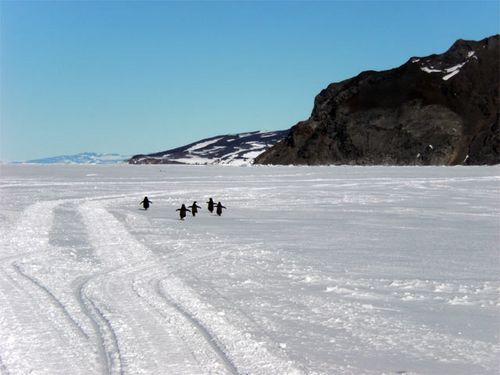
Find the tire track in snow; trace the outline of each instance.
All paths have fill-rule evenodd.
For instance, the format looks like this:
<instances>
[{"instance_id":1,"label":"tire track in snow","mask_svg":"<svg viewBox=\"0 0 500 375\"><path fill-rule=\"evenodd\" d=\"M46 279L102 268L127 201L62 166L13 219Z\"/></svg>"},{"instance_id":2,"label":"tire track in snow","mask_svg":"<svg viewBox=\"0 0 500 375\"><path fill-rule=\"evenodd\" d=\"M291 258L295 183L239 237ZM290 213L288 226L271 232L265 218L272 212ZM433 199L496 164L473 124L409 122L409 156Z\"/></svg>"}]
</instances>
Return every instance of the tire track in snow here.
<instances>
[{"instance_id":1,"label":"tire track in snow","mask_svg":"<svg viewBox=\"0 0 500 375\"><path fill-rule=\"evenodd\" d=\"M149 267L145 268L135 275L132 287L137 296L147 303L162 319L167 324L179 335L189 348L194 358L196 358L202 368L209 374L239 374L233 363L226 361L226 355L217 345L206 329L199 323L192 320L190 315L186 312L180 310L183 308L169 299L165 298L163 293L159 287L159 280L165 276L165 270L169 266L156 264ZM195 263L200 261L200 257L194 257L191 259L196 259Z\"/></svg>"},{"instance_id":2,"label":"tire track in snow","mask_svg":"<svg viewBox=\"0 0 500 375\"><path fill-rule=\"evenodd\" d=\"M215 352L223 354L226 360L225 367L232 373L238 374L242 373L263 374L273 373L286 374L302 374L302 370L295 367L294 363L286 358L286 354L269 351L268 347L254 338L247 332L243 332L240 326L231 324L224 317L224 312L215 311L214 307L203 301L201 296L183 282L176 274L189 272L194 265L206 262L220 256L220 250L217 246L209 253L201 256L192 251L191 247L192 238L189 242L181 240L171 239L170 242L181 243L173 253L169 253L168 260L177 254L179 258L173 267L170 262L165 262L164 267L168 272L159 273L154 276L150 276L156 292L164 301L174 308L204 336ZM162 286L162 283L179 286L181 291L177 296L169 289ZM184 234L179 238L185 238ZM185 254L190 254L187 258ZM250 317L245 317L250 321Z\"/></svg>"},{"instance_id":3,"label":"tire track in snow","mask_svg":"<svg viewBox=\"0 0 500 375\"><path fill-rule=\"evenodd\" d=\"M216 342L218 347L228 356L228 360L237 367L238 373L259 374L265 375L270 373L296 375L303 374L303 371L295 367L292 361L279 357L273 353L262 343L255 340L250 333L244 332L224 319L224 313L216 311L214 307L204 301L179 279L175 277L167 277L159 281L160 294L165 298L173 301L194 322L201 327L208 337L212 337Z\"/></svg>"},{"instance_id":4,"label":"tire track in snow","mask_svg":"<svg viewBox=\"0 0 500 375\"><path fill-rule=\"evenodd\" d=\"M206 343L219 358L229 372L235 374L246 373L267 374L271 372L277 373L298 374L303 373L294 367L291 361L277 356L270 352L263 344L258 342L235 326L231 325L210 306L206 303L170 271L165 274L159 276L154 292L161 297L176 312L204 337ZM120 267L113 273L128 273L128 281L135 275L140 276L145 266L155 264L159 267L164 267L168 270L168 265L162 263L142 243L138 242L114 216L95 203L89 202L80 207L86 225L90 230L89 235L91 242L102 262L108 266ZM130 346L130 342L121 340L118 334L118 341L121 347L122 341ZM124 357L131 354L124 353ZM176 290L172 291L172 285ZM106 285L102 284L101 289Z\"/></svg>"},{"instance_id":5,"label":"tire track in snow","mask_svg":"<svg viewBox=\"0 0 500 375\"><path fill-rule=\"evenodd\" d=\"M91 298L86 295L85 290L87 283L91 280L91 276L78 287L79 301L85 314L88 316L92 323L96 332L98 339L99 353L104 368L108 375L123 374L123 368L122 357L116 335L109 321L99 309L95 302Z\"/></svg>"},{"instance_id":6,"label":"tire track in snow","mask_svg":"<svg viewBox=\"0 0 500 375\"><path fill-rule=\"evenodd\" d=\"M76 284L74 284L73 289L75 297L79 305L82 312L86 315L90 322L95 333L96 337L96 342L99 358L99 362L103 369L103 373L107 374L111 374L111 365L108 359L109 357L108 353L106 352L103 335L104 335L97 321L99 319L91 311L90 301L88 301L85 295L83 290L86 285L86 283L90 280L92 276L86 276L75 280Z\"/></svg>"},{"instance_id":7,"label":"tire track in snow","mask_svg":"<svg viewBox=\"0 0 500 375\"><path fill-rule=\"evenodd\" d=\"M105 298L110 310L111 321L120 322L115 328L121 339L127 372L135 374L140 372L151 373L168 373L183 374L204 373L206 369L199 360L200 356L193 354L200 349L205 353L210 352L210 360L204 363L214 370L206 373L220 373L220 359L211 352L203 338L197 341L198 345L193 345L192 341L179 336L178 327L171 322L178 321L179 313L169 306L163 306L165 315L158 315L157 310L153 310L147 302L138 294L134 284L135 280L144 278L148 279L150 274L149 270L145 271L143 263L139 269L119 269L111 273L102 279L98 287L105 292L105 296L99 299ZM157 268L157 264L148 264L146 268L152 267ZM198 332L194 330L195 336L200 336Z\"/></svg>"},{"instance_id":8,"label":"tire track in snow","mask_svg":"<svg viewBox=\"0 0 500 375\"><path fill-rule=\"evenodd\" d=\"M112 269L88 280L88 286L82 289L83 301L87 297L86 304L92 302L95 308L99 309L102 317L108 319L107 330L116 337L116 348L106 349L108 351L119 351L122 362L123 373L138 373L144 371L145 367L162 366L152 362L155 357L159 357L169 354L174 357L180 355L179 366L187 366L188 370L178 369L172 373L182 372L189 374L194 372L199 373L201 369L192 363L191 352L182 354L176 347L184 347L177 334L163 320L158 327L151 310L146 307L143 301L134 301L140 298L130 285L134 277L142 272L145 265L149 267L153 264L158 267L158 259L147 249L130 235L119 221L104 209L94 203L90 202L79 207L81 213L88 231L89 238L95 253L104 266ZM93 318L102 330L103 324L96 319L94 310L92 312ZM165 346L170 346L169 353L165 353ZM137 310L136 305L141 307L141 311ZM145 350L144 346L149 346L149 350ZM88 292L92 285L92 293ZM167 363L169 358L164 358ZM120 286L118 290L116 285Z\"/></svg>"},{"instance_id":9,"label":"tire track in snow","mask_svg":"<svg viewBox=\"0 0 500 375\"><path fill-rule=\"evenodd\" d=\"M82 355L83 345L87 345L84 332L75 327L75 322L65 308L47 288L43 291L39 285L35 285L26 273L21 271L15 260L29 256L44 255L49 249L49 233L53 222L54 208L62 202L56 200L36 203L26 208L10 231L3 236L0 243L1 254L0 263L2 270L0 274L0 304L2 311L0 318L0 353L2 357L2 365L7 372L26 373L42 370L49 374L84 373L93 367L82 365L89 358ZM57 319L63 310L64 319ZM75 329L79 332L76 336L71 334ZM46 298L51 302L44 306ZM52 353L48 359L47 353Z\"/></svg>"},{"instance_id":10,"label":"tire track in snow","mask_svg":"<svg viewBox=\"0 0 500 375\"><path fill-rule=\"evenodd\" d=\"M155 288L156 292L168 303L186 319L194 327L199 331L206 341L217 355L223 360L224 365L229 372L234 375L238 375L240 374L238 370L230 358L226 354L226 350L222 348L220 343L200 321L186 310L179 304L174 301L160 286L161 281L156 281Z\"/></svg>"},{"instance_id":11,"label":"tire track in snow","mask_svg":"<svg viewBox=\"0 0 500 375\"><path fill-rule=\"evenodd\" d=\"M49 289L40 282L40 281L24 272L21 268L17 263L13 263L12 266L16 272L30 282L36 287L46 294L55 306L59 308L62 313L68 321L83 338L89 341L89 337L80 325L71 315L66 308Z\"/></svg>"},{"instance_id":12,"label":"tire track in snow","mask_svg":"<svg viewBox=\"0 0 500 375\"><path fill-rule=\"evenodd\" d=\"M29 257L32 269L25 268L16 262L11 264L12 268L25 280L44 294L48 299L62 314L63 319L66 319L79 334L89 346L95 346L97 357L101 359L98 363L93 361L92 365L101 364L105 373L112 373L108 368L105 353L102 345L103 339L100 335L100 331L95 320L99 320L99 316L95 317L89 313L86 307L74 290L73 282L66 283L66 279L54 278L49 275L39 278L34 276L40 265L42 272L49 267L59 269L62 267L72 270L65 277L72 277L73 274L85 275L93 271L88 266L81 268L78 261L64 253L64 249L73 243L71 237L67 246L51 246L50 237L53 235L54 227L57 223L56 207L62 206L65 204L74 204L88 199L65 199L67 200L58 200L51 213L51 225L49 225L47 246L45 250L45 254L35 254L30 252ZM91 325L89 328L94 335L91 336L85 332L81 324L82 320L76 320L71 313L56 295L57 294L66 295L67 303L73 301L77 302L76 306L72 304L73 309L73 313L80 317L87 317ZM57 257L57 262L48 266L47 260L52 256ZM71 217L67 217L66 220L71 220ZM49 281L46 283L42 282L41 280ZM70 233L70 237L76 234ZM81 246L75 248L79 250ZM43 220L39 221L44 224ZM102 331L107 332L104 328ZM14 256L10 258L18 258Z\"/></svg>"}]
</instances>

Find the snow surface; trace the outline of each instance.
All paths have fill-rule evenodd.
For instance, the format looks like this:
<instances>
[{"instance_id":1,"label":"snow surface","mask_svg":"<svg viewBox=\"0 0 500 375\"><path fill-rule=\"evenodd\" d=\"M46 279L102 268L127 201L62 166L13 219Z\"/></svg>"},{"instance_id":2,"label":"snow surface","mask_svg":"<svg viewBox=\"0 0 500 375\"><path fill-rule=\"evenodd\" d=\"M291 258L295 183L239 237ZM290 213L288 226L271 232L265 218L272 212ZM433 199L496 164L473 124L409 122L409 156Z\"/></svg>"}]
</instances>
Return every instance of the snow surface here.
<instances>
[{"instance_id":1,"label":"snow surface","mask_svg":"<svg viewBox=\"0 0 500 375\"><path fill-rule=\"evenodd\" d=\"M223 138L217 138L207 141L198 143L191 147L186 150L186 152L191 152L199 149L204 148L214 143L218 142L218 141Z\"/></svg>"},{"instance_id":2,"label":"snow surface","mask_svg":"<svg viewBox=\"0 0 500 375\"><path fill-rule=\"evenodd\" d=\"M446 80L447 80L451 78L460 72L460 70L456 69L458 70L455 70L448 74L442 77L444 78L441 79Z\"/></svg>"},{"instance_id":3,"label":"snow surface","mask_svg":"<svg viewBox=\"0 0 500 375\"><path fill-rule=\"evenodd\" d=\"M421 67L421 70L427 73L431 73L442 72L442 70L438 69L433 69L426 67Z\"/></svg>"},{"instance_id":4,"label":"snow surface","mask_svg":"<svg viewBox=\"0 0 500 375\"><path fill-rule=\"evenodd\" d=\"M498 374L500 370L500 259L499 255L500 171L498 167L253 167L147 165L77 166L1 165L0 170L0 374L444 374ZM175 209L196 199L203 207L197 216L179 220ZM211 196L228 207L220 217L207 213L205 202ZM154 202L147 212L137 205L146 194Z\"/></svg>"}]
</instances>

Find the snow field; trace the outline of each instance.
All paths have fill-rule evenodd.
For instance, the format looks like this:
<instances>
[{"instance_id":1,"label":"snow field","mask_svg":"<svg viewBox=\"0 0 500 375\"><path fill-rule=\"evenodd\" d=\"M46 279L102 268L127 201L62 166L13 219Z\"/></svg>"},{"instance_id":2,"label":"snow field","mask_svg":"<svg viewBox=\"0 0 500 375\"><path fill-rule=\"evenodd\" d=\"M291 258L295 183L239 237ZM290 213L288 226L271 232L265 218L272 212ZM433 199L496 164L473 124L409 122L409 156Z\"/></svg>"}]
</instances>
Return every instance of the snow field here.
<instances>
[{"instance_id":1,"label":"snow field","mask_svg":"<svg viewBox=\"0 0 500 375\"><path fill-rule=\"evenodd\" d=\"M499 170L495 167L452 168L260 167L256 168L153 166L1 166L0 255L0 373L17 374L99 373L119 374L497 374L500 368L499 276ZM194 199L203 207L198 216L181 222L175 210L182 203L190 204ZM205 202L211 196L228 207L220 218L207 212ZM148 211L140 210L138 204L146 194L154 203Z\"/></svg>"}]
</instances>

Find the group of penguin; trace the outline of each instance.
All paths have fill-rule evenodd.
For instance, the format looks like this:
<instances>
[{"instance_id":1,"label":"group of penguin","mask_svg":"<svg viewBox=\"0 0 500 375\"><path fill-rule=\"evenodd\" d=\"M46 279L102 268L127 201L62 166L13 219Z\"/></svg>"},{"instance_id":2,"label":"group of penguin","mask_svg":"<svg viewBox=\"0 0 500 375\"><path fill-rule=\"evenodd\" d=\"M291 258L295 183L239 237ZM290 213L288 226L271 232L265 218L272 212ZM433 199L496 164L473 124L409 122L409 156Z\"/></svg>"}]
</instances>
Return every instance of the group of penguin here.
<instances>
[{"instance_id":1,"label":"group of penguin","mask_svg":"<svg viewBox=\"0 0 500 375\"><path fill-rule=\"evenodd\" d=\"M188 211L192 213L192 216L196 216L196 214L201 207L197 205L197 201L194 201L192 205L187 207L192 209L188 209L183 203L180 208L175 211L179 211L180 220L184 220ZM217 216L222 216L222 210L227 208L220 203L222 202L215 203L212 198L209 198L209 201L207 202L207 206L210 213L213 213L215 207ZM152 202L147 196L140 202L140 205L143 205L144 209L147 210Z\"/></svg>"}]
</instances>

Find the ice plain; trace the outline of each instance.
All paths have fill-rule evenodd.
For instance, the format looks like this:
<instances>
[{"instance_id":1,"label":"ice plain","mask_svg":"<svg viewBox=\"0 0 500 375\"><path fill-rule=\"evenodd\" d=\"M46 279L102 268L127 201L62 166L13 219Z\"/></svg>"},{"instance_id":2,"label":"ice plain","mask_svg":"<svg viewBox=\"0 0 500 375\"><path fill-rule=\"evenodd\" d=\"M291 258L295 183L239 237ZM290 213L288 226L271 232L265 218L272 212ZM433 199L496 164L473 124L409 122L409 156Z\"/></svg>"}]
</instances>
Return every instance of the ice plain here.
<instances>
[{"instance_id":1,"label":"ice plain","mask_svg":"<svg viewBox=\"0 0 500 375\"><path fill-rule=\"evenodd\" d=\"M98 166L0 165L0 374L475 374L498 374L500 370L500 169L496 167L259 167L111 165ZM179 220L175 209L196 200L202 208L197 216ZM221 217L207 213L205 201L211 197L227 206ZM146 212L138 204L146 194L154 203Z\"/></svg>"}]
</instances>

